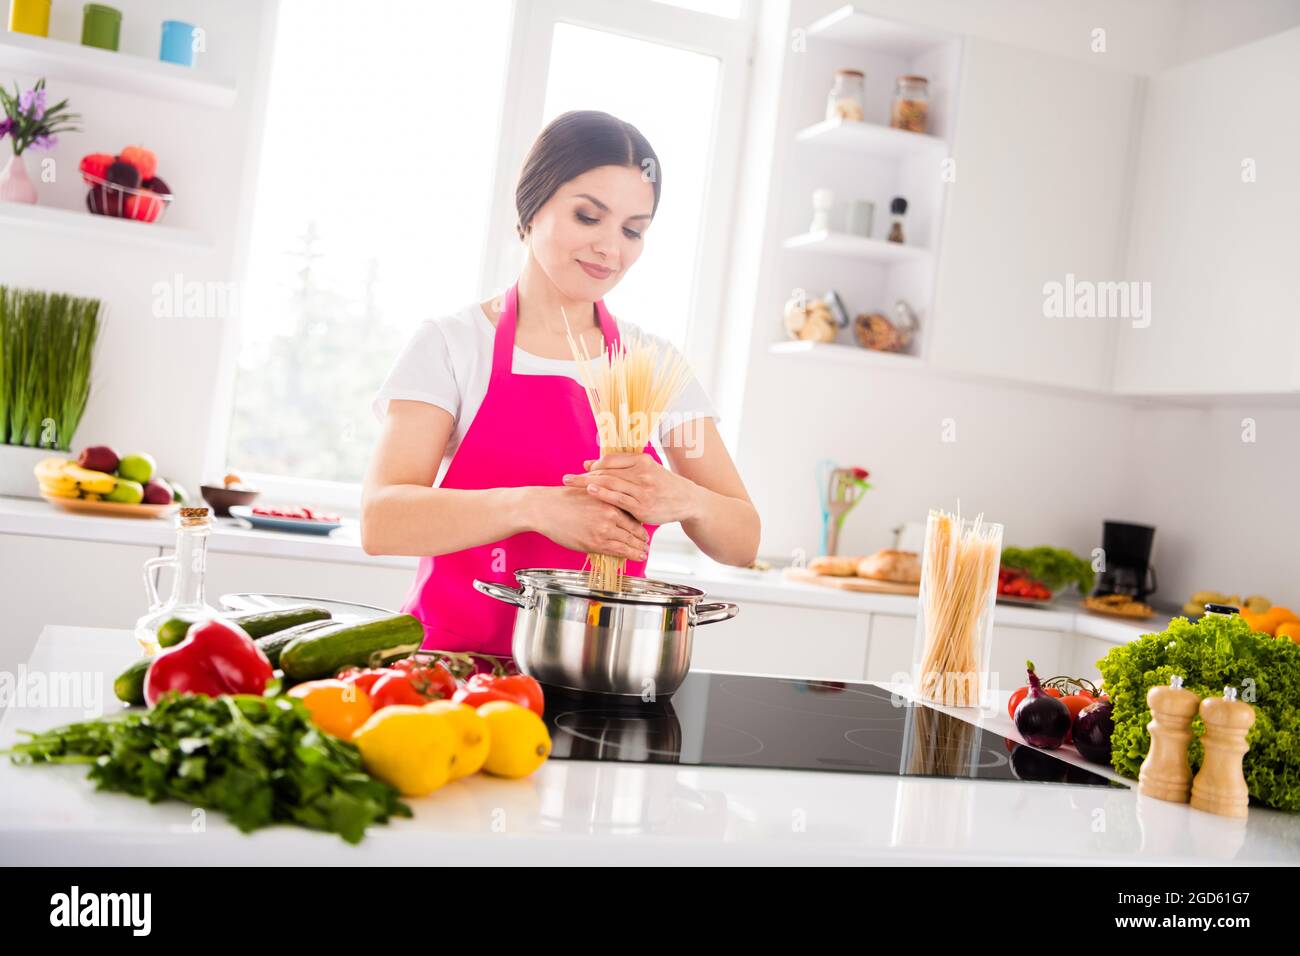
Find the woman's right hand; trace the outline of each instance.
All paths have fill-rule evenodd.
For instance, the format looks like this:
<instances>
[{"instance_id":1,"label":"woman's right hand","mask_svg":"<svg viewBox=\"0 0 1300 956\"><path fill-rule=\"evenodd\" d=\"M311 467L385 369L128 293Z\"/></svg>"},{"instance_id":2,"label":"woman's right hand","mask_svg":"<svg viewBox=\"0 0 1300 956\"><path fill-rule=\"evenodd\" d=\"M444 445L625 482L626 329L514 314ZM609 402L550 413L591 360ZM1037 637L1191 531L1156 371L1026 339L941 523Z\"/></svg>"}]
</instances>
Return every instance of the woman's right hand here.
<instances>
[{"instance_id":1,"label":"woman's right hand","mask_svg":"<svg viewBox=\"0 0 1300 956\"><path fill-rule=\"evenodd\" d=\"M636 560L645 560L649 537L643 526L629 514L616 506L600 501L581 487L543 487L530 488L532 494L530 527L560 545L579 552L600 554Z\"/></svg>"}]
</instances>

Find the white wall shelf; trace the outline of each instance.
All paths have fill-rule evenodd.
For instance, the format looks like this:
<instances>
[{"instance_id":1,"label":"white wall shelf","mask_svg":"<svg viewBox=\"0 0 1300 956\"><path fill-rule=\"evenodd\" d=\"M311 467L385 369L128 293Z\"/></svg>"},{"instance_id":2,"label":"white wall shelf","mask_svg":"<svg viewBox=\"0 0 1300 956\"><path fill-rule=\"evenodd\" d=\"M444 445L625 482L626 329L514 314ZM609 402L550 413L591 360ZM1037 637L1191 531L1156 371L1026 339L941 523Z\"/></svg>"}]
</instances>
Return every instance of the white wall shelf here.
<instances>
[{"instance_id":1,"label":"white wall shelf","mask_svg":"<svg viewBox=\"0 0 1300 956\"><path fill-rule=\"evenodd\" d=\"M119 91L135 95L221 109L233 107L237 96L237 88L233 81L206 77L192 68L131 55L45 38L10 32L0 32L0 67L7 72L23 73Z\"/></svg>"},{"instance_id":2,"label":"white wall shelf","mask_svg":"<svg viewBox=\"0 0 1300 956\"><path fill-rule=\"evenodd\" d=\"M887 19L860 12L850 3L814 21L807 29L807 36L848 44L864 49L910 57L921 54L955 38L952 34L922 26Z\"/></svg>"},{"instance_id":3,"label":"white wall shelf","mask_svg":"<svg viewBox=\"0 0 1300 956\"><path fill-rule=\"evenodd\" d=\"M928 260L931 254L928 250L910 245L843 233L821 231L807 233L787 238L783 243L784 249L866 259L887 263L914 262Z\"/></svg>"},{"instance_id":4,"label":"white wall shelf","mask_svg":"<svg viewBox=\"0 0 1300 956\"><path fill-rule=\"evenodd\" d=\"M795 135L796 141L813 145L891 157L897 157L929 154L938 155L947 150L947 141L935 135L907 131L869 122L833 119L825 120L799 130Z\"/></svg>"},{"instance_id":5,"label":"white wall shelf","mask_svg":"<svg viewBox=\"0 0 1300 956\"><path fill-rule=\"evenodd\" d=\"M0 201L0 228L9 228L35 230L97 242L127 243L145 246L204 251L211 248L211 241L201 233L154 223L148 223L59 208Z\"/></svg>"},{"instance_id":6,"label":"white wall shelf","mask_svg":"<svg viewBox=\"0 0 1300 956\"><path fill-rule=\"evenodd\" d=\"M918 356L906 353L888 352L864 348L857 345L803 341L783 341L772 344L769 348L770 353L776 355L790 355L863 367L872 366L877 367L884 366L906 369L918 368L923 362Z\"/></svg>"}]
</instances>

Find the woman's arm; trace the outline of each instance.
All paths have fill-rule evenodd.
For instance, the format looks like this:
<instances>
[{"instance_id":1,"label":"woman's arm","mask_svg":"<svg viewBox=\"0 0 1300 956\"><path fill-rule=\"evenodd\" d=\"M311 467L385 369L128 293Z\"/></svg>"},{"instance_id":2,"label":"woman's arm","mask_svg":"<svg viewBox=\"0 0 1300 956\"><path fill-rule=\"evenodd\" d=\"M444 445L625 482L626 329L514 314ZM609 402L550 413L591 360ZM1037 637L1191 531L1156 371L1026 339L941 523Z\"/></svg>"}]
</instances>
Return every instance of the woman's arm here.
<instances>
[{"instance_id":1,"label":"woman's arm","mask_svg":"<svg viewBox=\"0 0 1300 956\"><path fill-rule=\"evenodd\" d=\"M671 472L642 453L607 455L589 465L586 473L565 477L565 484L571 487L586 487L591 495L628 512L639 521L656 525L678 520L689 537L705 554L721 563L745 567L756 559L760 536L760 519L711 416L690 420L669 432L664 448L672 468Z\"/></svg>"},{"instance_id":2,"label":"woman's arm","mask_svg":"<svg viewBox=\"0 0 1300 956\"><path fill-rule=\"evenodd\" d=\"M522 518L525 488L474 490L432 488L449 438L454 428L454 418L444 409L421 401L391 400L363 485L361 527L361 544L367 554L406 555L432 555L448 553L505 538L526 529Z\"/></svg>"},{"instance_id":3,"label":"woman's arm","mask_svg":"<svg viewBox=\"0 0 1300 956\"><path fill-rule=\"evenodd\" d=\"M365 479L362 496L361 543L367 554L436 556L502 540L523 531L537 531L573 550L604 553L638 560L644 553L646 535L642 526L617 508L584 495L579 488L525 486L477 490L432 488L455 420L445 409L420 401L392 400Z\"/></svg>"}]
</instances>

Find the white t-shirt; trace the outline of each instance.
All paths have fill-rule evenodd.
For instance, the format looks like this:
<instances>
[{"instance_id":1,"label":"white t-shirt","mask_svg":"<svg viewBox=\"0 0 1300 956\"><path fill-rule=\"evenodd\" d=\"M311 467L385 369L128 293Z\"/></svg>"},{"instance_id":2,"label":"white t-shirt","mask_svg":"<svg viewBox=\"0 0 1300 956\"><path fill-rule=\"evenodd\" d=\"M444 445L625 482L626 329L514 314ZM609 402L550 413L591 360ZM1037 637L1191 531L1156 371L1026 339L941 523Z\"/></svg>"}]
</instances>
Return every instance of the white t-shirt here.
<instances>
[{"instance_id":1,"label":"white t-shirt","mask_svg":"<svg viewBox=\"0 0 1300 956\"><path fill-rule=\"evenodd\" d=\"M371 404L377 418L383 421L390 400L414 400L433 404L450 412L455 422L435 484L439 484L485 397L490 379L496 328L477 302L450 315L422 321L404 348ZM693 374L660 420L659 444L672 429L695 418L717 417L713 405ZM576 361L544 358L514 347L512 371L516 374L565 375L581 384ZM635 323L618 319L619 335L626 341L639 335L658 344L661 357L675 348L665 339L643 332Z\"/></svg>"}]
</instances>

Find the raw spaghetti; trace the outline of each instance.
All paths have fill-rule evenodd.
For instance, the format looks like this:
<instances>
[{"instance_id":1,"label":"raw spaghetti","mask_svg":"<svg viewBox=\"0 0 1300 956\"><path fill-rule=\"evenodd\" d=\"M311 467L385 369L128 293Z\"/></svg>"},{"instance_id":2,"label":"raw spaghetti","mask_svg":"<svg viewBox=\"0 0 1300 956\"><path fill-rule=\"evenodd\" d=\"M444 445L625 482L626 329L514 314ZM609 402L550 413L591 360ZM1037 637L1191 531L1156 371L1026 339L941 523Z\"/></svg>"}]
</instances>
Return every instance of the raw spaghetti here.
<instances>
[{"instance_id":1,"label":"raw spaghetti","mask_svg":"<svg viewBox=\"0 0 1300 956\"><path fill-rule=\"evenodd\" d=\"M595 419L601 456L616 453L640 453L657 432L661 418L688 380L689 367L679 353L670 348L662 356L657 342L636 337L629 346L625 340L605 350L604 361L593 361L584 344L574 338L566 313L562 308L568 342L572 352ZM621 589L627 559L592 553L587 556L591 588L614 591Z\"/></svg>"},{"instance_id":2,"label":"raw spaghetti","mask_svg":"<svg viewBox=\"0 0 1300 956\"><path fill-rule=\"evenodd\" d=\"M1001 526L984 523L982 514L964 525L959 515L933 510L929 513L922 571L921 598L923 642L917 684L920 696L933 702L954 707L979 707L983 680L981 656L984 641L988 640L987 615L995 593L1001 550Z\"/></svg>"}]
</instances>

